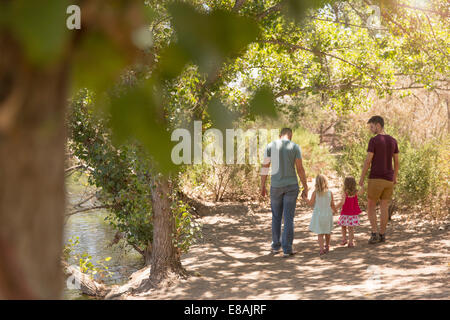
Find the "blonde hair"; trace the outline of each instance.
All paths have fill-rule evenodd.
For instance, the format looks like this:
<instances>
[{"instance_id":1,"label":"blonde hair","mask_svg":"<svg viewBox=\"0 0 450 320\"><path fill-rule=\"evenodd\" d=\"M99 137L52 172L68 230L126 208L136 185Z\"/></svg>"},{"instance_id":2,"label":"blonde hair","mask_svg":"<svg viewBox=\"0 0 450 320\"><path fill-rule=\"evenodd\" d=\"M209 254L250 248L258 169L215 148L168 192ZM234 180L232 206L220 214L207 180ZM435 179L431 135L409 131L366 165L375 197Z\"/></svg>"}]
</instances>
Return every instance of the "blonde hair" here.
<instances>
[{"instance_id":1,"label":"blonde hair","mask_svg":"<svg viewBox=\"0 0 450 320\"><path fill-rule=\"evenodd\" d=\"M347 195L352 196L353 196L357 193L356 186L356 181L354 178L354 177L349 176L345 178L344 183L344 191Z\"/></svg>"},{"instance_id":2,"label":"blonde hair","mask_svg":"<svg viewBox=\"0 0 450 320\"><path fill-rule=\"evenodd\" d=\"M323 175L319 174L316 176L315 183L315 190L320 194L328 190L328 183L327 178Z\"/></svg>"}]
</instances>

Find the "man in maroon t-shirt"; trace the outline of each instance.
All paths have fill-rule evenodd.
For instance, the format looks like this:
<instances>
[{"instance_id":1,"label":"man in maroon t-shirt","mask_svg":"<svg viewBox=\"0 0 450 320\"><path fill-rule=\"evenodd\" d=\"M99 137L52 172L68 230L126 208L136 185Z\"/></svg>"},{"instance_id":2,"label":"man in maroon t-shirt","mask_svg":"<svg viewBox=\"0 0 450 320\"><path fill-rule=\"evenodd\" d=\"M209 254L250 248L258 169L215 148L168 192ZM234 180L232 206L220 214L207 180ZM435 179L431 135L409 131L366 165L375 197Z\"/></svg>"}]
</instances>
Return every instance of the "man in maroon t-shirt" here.
<instances>
[{"instance_id":1,"label":"man in maroon t-shirt","mask_svg":"<svg viewBox=\"0 0 450 320\"><path fill-rule=\"evenodd\" d=\"M369 240L369 244L385 241L385 233L388 220L388 208L393 192L393 187L397 182L397 178L399 167L398 153L399 153L397 142L393 137L384 133L384 121L382 117L378 116L372 116L368 122L372 133L377 134L369 140L366 158L359 183L360 187L364 189L364 180L369 167L371 168L368 183L368 216L370 221L372 234ZM376 205L378 200L380 200L380 226L378 234L377 228ZM394 159L394 169L392 166L392 159Z\"/></svg>"}]
</instances>

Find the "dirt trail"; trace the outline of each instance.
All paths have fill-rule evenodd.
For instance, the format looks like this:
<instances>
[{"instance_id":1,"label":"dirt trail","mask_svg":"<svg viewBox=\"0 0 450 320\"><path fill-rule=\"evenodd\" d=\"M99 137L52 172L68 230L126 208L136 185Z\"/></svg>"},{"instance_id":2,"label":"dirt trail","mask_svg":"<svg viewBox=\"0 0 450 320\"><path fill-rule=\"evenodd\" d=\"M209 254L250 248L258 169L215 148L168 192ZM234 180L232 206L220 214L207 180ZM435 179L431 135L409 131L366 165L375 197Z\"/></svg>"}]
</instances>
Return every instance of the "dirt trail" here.
<instances>
[{"instance_id":1,"label":"dirt trail","mask_svg":"<svg viewBox=\"0 0 450 320\"><path fill-rule=\"evenodd\" d=\"M332 232L330 253L319 257L316 236L308 230L312 210L298 201L295 220L295 235L293 247L298 253L293 257L285 259L280 255L273 256L269 254L271 239L271 213L268 207L261 208L255 204L228 203L214 204L202 219L204 239L194 246L190 252L182 257L182 263L188 270L201 274L178 282L169 288L140 295L123 295L124 299L446 299L450 299L449 276L450 256L448 250L450 244L449 227L448 221L439 226L426 223L407 223L406 216L394 215L388 226L387 242L383 244L369 245L367 241L370 230L366 212L361 213L361 226L355 229L356 248L340 247L340 227L335 224ZM335 223L338 217L334 216Z\"/></svg>"}]
</instances>

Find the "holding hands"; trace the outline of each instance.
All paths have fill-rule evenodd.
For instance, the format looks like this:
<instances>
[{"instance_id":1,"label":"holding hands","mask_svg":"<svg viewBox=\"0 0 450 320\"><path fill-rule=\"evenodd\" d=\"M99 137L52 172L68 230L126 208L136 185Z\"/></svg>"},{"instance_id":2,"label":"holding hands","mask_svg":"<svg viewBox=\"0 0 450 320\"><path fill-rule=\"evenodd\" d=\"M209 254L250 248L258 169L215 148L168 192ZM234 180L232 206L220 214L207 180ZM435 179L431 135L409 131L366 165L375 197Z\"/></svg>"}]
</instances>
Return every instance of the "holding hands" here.
<instances>
[{"instance_id":1,"label":"holding hands","mask_svg":"<svg viewBox=\"0 0 450 320\"><path fill-rule=\"evenodd\" d=\"M364 192L364 177L361 177L360 182L359 180L360 191L359 189L358 194L363 194Z\"/></svg>"},{"instance_id":2,"label":"holding hands","mask_svg":"<svg viewBox=\"0 0 450 320\"><path fill-rule=\"evenodd\" d=\"M302 200L307 200L308 198L308 187L306 187L308 186L304 187L303 192L302 190L301 196Z\"/></svg>"}]
</instances>

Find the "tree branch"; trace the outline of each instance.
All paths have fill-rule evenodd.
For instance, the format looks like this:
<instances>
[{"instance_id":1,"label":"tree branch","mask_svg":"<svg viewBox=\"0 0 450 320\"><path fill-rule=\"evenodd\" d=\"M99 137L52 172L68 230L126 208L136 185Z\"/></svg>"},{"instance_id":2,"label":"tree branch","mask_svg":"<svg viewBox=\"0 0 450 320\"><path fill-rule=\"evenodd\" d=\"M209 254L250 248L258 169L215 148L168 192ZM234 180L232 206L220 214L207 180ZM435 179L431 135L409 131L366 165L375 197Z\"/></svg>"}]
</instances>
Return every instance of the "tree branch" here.
<instances>
[{"instance_id":1,"label":"tree branch","mask_svg":"<svg viewBox=\"0 0 450 320\"><path fill-rule=\"evenodd\" d=\"M235 4L232 9L232 13L233 12L237 13L241 8L244 4L246 0L236 0L235 3Z\"/></svg>"},{"instance_id":2,"label":"tree branch","mask_svg":"<svg viewBox=\"0 0 450 320\"><path fill-rule=\"evenodd\" d=\"M274 12L280 11L283 4L283 2L282 1L277 4L267 9L256 16L257 20L261 20L270 14Z\"/></svg>"},{"instance_id":3,"label":"tree branch","mask_svg":"<svg viewBox=\"0 0 450 320\"><path fill-rule=\"evenodd\" d=\"M448 59L448 57L446 53L440 48L439 43L436 36L430 20L427 14L424 14L427 20L429 26L432 32L433 37L437 45L438 50Z\"/></svg>"},{"instance_id":4,"label":"tree branch","mask_svg":"<svg viewBox=\"0 0 450 320\"><path fill-rule=\"evenodd\" d=\"M66 213L66 216L71 216L78 213L85 212L98 209L105 209L113 207L109 205L98 205L100 206L95 206L73 210L72 212Z\"/></svg>"},{"instance_id":5,"label":"tree branch","mask_svg":"<svg viewBox=\"0 0 450 320\"><path fill-rule=\"evenodd\" d=\"M362 25L357 25L339 21L335 21L326 19L319 18L314 16L306 16L308 19L321 21L333 23L340 24L347 26L359 28L369 29L376 30L389 30L386 28L375 28Z\"/></svg>"},{"instance_id":6,"label":"tree branch","mask_svg":"<svg viewBox=\"0 0 450 320\"><path fill-rule=\"evenodd\" d=\"M333 90L352 89L352 88L357 89L377 89L377 86L363 85L358 85L345 83L343 84L338 84L330 86L325 86L315 87L311 86L305 87L293 88L281 91L276 94L275 93L275 97L282 97L282 96L295 94L295 93L310 89L315 89L319 91L325 91L323 90L329 91ZM400 87L393 87L385 88L386 90L399 91L403 90L420 89L424 89L426 85L418 86L410 85L412 86ZM450 91L450 89L445 88L441 87L435 87L434 89L445 91Z\"/></svg>"},{"instance_id":7,"label":"tree branch","mask_svg":"<svg viewBox=\"0 0 450 320\"><path fill-rule=\"evenodd\" d=\"M77 169L82 168L85 166L81 164L80 165L76 165L68 168L64 170L66 171L65 172L66 174L72 171Z\"/></svg>"},{"instance_id":8,"label":"tree branch","mask_svg":"<svg viewBox=\"0 0 450 320\"><path fill-rule=\"evenodd\" d=\"M381 87L383 87L383 85L377 80L375 76L371 74L366 72L363 68L353 63L338 56L336 56L332 54L317 50L315 50L301 46L288 43L285 42L281 40L271 39L273 40L262 40L259 42L266 43L276 44L279 45L286 46L292 49L297 49L306 51L310 52L314 54L321 54L339 60L356 68L359 70L363 73L367 75L376 83Z\"/></svg>"}]
</instances>

